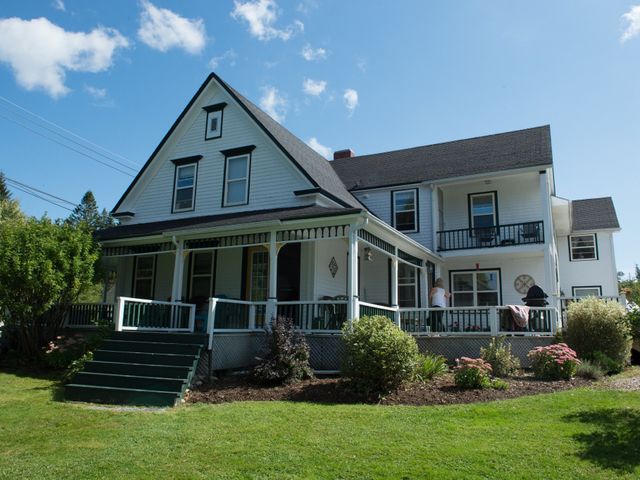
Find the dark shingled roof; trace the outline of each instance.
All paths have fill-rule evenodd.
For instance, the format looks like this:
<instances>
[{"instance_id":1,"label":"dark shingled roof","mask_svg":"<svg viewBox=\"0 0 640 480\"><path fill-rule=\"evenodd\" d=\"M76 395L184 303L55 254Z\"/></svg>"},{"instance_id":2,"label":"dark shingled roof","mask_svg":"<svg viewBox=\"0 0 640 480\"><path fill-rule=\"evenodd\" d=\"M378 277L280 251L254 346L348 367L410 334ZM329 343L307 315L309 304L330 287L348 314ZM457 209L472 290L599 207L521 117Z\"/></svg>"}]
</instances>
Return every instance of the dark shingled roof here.
<instances>
[{"instance_id":1,"label":"dark shingled roof","mask_svg":"<svg viewBox=\"0 0 640 480\"><path fill-rule=\"evenodd\" d=\"M436 144L350 158L334 160L331 164L349 190L408 184L492 172L539 166L547 166L552 164L550 129L548 125L528 129Z\"/></svg>"},{"instance_id":2,"label":"dark shingled roof","mask_svg":"<svg viewBox=\"0 0 640 480\"><path fill-rule=\"evenodd\" d=\"M99 241L122 239L143 236L156 235L177 230L182 231L196 229L201 229L268 221L279 220L283 221L310 218L338 216L360 213L363 209L357 208L329 208L310 205L308 206L232 213L228 214L191 217L171 220L118 226L96 231L94 237Z\"/></svg>"},{"instance_id":3,"label":"dark shingled roof","mask_svg":"<svg viewBox=\"0 0 640 480\"><path fill-rule=\"evenodd\" d=\"M612 197L604 197L600 198L596 198L576 200L572 200L572 231L580 231L606 229L619 229L620 227L613 202Z\"/></svg>"},{"instance_id":4,"label":"dark shingled roof","mask_svg":"<svg viewBox=\"0 0 640 480\"><path fill-rule=\"evenodd\" d=\"M115 206L111 213L116 213L121 204L148 167L202 92L212 80L218 82L240 105L277 146L298 168L314 186L320 188L321 192L344 206L359 208L363 205L348 191L328 161L286 129L255 105L230 86L214 73L211 73L203 83L156 148Z\"/></svg>"}]
</instances>

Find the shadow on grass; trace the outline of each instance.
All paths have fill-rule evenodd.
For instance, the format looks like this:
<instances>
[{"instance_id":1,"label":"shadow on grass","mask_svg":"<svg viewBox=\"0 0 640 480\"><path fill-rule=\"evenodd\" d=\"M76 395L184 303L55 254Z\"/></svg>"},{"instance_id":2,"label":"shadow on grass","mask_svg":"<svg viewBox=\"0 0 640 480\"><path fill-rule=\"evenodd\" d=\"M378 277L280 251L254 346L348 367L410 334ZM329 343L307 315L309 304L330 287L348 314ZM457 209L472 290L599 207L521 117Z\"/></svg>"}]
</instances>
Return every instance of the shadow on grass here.
<instances>
[{"instance_id":1,"label":"shadow on grass","mask_svg":"<svg viewBox=\"0 0 640 480\"><path fill-rule=\"evenodd\" d=\"M52 383L49 385L37 387L32 387L31 390L38 391L51 391L51 399L54 401L64 401L64 386L61 381L62 371L52 369L38 365L34 366L28 366L10 367L2 365L0 368L0 372L16 376L17 377L51 381Z\"/></svg>"},{"instance_id":2,"label":"shadow on grass","mask_svg":"<svg viewBox=\"0 0 640 480\"><path fill-rule=\"evenodd\" d=\"M579 422L593 426L594 430L590 433L582 433L574 435L575 439L582 444L582 450L577 454L581 458L587 460L601 467L622 472L633 472L636 467L640 466L640 410L628 408L615 408L613 409L601 409L584 411L565 416L564 420L572 422Z\"/></svg>"}]
</instances>

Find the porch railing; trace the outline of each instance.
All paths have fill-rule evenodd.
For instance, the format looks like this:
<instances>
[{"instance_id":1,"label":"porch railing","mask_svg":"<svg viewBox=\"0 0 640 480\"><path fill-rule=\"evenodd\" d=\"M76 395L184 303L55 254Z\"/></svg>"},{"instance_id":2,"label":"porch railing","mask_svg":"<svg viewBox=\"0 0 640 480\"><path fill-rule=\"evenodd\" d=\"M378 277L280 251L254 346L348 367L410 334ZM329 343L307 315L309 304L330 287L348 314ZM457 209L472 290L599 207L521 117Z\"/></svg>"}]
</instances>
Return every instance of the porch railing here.
<instances>
[{"instance_id":1,"label":"porch railing","mask_svg":"<svg viewBox=\"0 0 640 480\"><path fill-rule=\"evenodd\" d=\"M545 242L543 221L536 221L532 222L527 222L479 228L472 228L437 231L438 241L438 251L445 251L498 247L544 243Z\"/></svg>"},{"instance_id":2,"label":"porch railing","mask_svg":"<svg viewBox=\"0 0 640 480\"><path fill-rule=\"evenodd\" d=\"M251 330L264 328L266 312L266 302L255 302L229 299L215 298L210 298L210 304L209 321L211 330Z\"/></svg>"},{"instance_id":3,"label":"porch railing","mask_svg":"<svg viewBox=\"0 0 640 480\"><path fill-rule=\"evenodd\" d=\"M70 305L65 315L64 323L65 327L76 328L93 328L101 324L112 324L114 320L114 314L115 306L111 303L80 303Z\"/></svg>"},{"instance_id":4,"label":"porch railing","mask_svg":"<svg viewBox=\"0 0 640 480\"><path fill-rule=\"evenodd\" d=\"M169 302L123 297L119 297L117 303L115 322L116 331L127 330L159 330L193 332L195 320L195 305L176 302Z\"/></svg>"},{"instance_id":5,"label":"porch railing","mask_svg":"<svg viewBox=\"0 0 640 480\"><path fill-rule=\"evenodd\" d=\"M396 308L381 305L364 302L359 302L359 314L361 317L366 316L385 316L395 323L397 323L398 313L398 309Z\"/></svg>"},{"instance_id":6,"label":"porch railing","mask_svg":"<svg viewBox=\"0 0 640 480\"><path fill-rule=\"evenodd\" d=\"M291 318L293 322L299 329L307 331L339 331L347 320L347 301L331 300L324 301L287 301L277 302L277 315Z\"/></svg>"}]
</instances>

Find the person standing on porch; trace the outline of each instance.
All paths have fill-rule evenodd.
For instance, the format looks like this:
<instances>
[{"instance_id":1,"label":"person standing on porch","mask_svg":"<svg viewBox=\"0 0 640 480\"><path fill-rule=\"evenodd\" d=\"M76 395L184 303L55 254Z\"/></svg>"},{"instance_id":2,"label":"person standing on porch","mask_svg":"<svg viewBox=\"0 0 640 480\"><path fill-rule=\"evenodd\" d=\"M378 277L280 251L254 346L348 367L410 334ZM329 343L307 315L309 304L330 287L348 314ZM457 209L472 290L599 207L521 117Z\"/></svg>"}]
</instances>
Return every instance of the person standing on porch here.
<instances>
[{"instance_id":1,"label":"person standing on porch","mask_svg":"<svg viewBox=\"0 0 640 480\"><path fill-rule=\"evenodd\" d=\"M437 278L429 296L431 301L431 308L447 308L447 302L451 295L444 288L442 278ZM443 312L433 312L433 316L432 331L438 332L443 331L443 327L442 320Z\"/></svg>"}]
</instances>

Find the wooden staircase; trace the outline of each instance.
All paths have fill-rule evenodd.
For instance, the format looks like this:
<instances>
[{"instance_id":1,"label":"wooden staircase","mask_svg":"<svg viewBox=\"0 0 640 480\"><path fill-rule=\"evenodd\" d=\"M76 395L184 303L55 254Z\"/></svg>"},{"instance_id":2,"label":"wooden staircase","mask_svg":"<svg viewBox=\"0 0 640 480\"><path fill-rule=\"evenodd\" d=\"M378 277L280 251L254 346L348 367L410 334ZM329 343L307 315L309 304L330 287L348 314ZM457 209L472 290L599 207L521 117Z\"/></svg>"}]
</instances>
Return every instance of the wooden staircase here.
<instances>
[{"instance_id":1,"label":"wooden staircase","mask_svg":"<svg viewBox=\"0 0 640 480\"><path fill-rule=\"evenodd\" d=\"M193 334L129 331L131 332L114 332L110 338L106 339L94 353L93 360L86 363L83 371L76 374L71 383L65 386L65 396L66 400L101 403L148 406L173 406L179 403L194 377L200 357L205 348L206 334Z\"/></svg>"}]
</instances>

